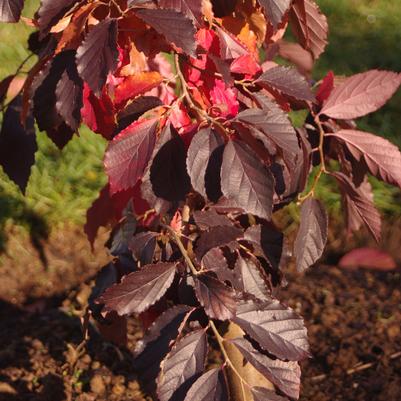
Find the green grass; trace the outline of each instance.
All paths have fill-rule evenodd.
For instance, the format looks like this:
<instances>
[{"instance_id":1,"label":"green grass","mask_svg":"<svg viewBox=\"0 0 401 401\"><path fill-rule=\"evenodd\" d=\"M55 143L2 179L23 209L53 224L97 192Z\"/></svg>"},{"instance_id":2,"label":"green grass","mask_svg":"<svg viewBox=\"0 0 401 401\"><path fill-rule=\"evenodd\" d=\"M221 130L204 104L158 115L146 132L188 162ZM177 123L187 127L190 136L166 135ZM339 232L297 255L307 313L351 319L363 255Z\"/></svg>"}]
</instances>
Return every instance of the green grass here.
<instances>
[{"instance_id":1,"label":"green grass","mask_svg":"<svg viewBox=\"0 0 401 401\"><path fill-rule=\"evenodd\" d=\"M75 137L61 153L42 132L38 134L39 150L36 155L36 161L28 187L26 197L22 196L16 187L0 171L0 249L4 240L4 227L13 222L30 228L34 227L45 233L48 226L53 226L66 221L83 224L85 211L106 181L101 162L106 143L100 136L92 134L86 129L82 129L80 137ZM401 13L400 0L316 0L329 19L330 29L330 42L325 53L316 65L314 76L319 80L330 68L337 74L349 75L370 69L379 68L401 71ZM27 56L26 40L32 30L23 23L11 25L0 25L0 80L14 71ZM360 128L383 135L401 147L401 94L400 92L379 112L361 119ZM400 191L383 184L376 180L372 180L375 191L375 201L383 212L389 215L401 213ZM323 179L317 190L318 196L323 199L333 213L340 212L339 195L328 177ZM26 0L23 15L32 17L39 2L38 0ZM302 119L302 113L294 116L297 121ZM35 60L30 60L29 67Z\"/></svg>"}]
</instances>

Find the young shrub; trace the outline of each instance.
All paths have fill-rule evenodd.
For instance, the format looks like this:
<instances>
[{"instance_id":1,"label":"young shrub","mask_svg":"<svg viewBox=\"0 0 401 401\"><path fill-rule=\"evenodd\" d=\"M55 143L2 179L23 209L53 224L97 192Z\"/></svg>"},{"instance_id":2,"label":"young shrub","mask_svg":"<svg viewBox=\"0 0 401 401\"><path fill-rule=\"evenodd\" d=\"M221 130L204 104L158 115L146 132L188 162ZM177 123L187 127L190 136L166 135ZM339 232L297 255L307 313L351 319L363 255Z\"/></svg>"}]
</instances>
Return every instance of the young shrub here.
<instances>
[{"instance_id":1,"label":"young shrub","mask_svg":"<svg viewBox=\"0 0 401 401\"><path fill-rule=\"evenodd\" d=\"M393 144L379 136L357 130L355 119L377 110L394 94L401 82L400 73L374 70L343 79L330 73L315 85L310 76L312 65L327 45L327 20L313 0L114 0L108 1L42 0L33 22L38 30L30 37L30 50L38 56L20 93L8 104L3 103L12 76L0 83L4 114L0 140L0 163L6 173L24 192L36 150L34 122L61 148L74 136L82 122L109 141L103 162L109 182L88 211L85 229L92 246L100 226L113 227L107 245L114 260L100 272L91 300L92 317L122 327L119 317L140 316L146 330L134 353L138 370L155 399L187 401L245 399L242 395L228 392L227 375L235 376L243 393L252 394L254 401L298 399L300 390L300 361L311 356L303 318L276 297L292 247L298 271L304 271L320 259L327 241L328 219L324 206L315 196L315 189L323 173L334 177L342 194L348 229L354 231L365 225L374 237L380 240L380 216L373 203L368 173L392 185L401 186L401 153ZM293 245L279 228L274 214L293 201L300 207L300 227ZM251 386L231 357L233 348L275 387ZM0 21L18 22L23 4L23 0L0 0ZM221 366L209 369L206 364L212 336L223 355ZM308 115L303 128L294 128L287 114L292 110L306 110ZM238 330L239 336L231 340L223 335L227 323ZM289 43L282 37L289 26L299 43ZM293 66L277 65L277 55L291 62Z\"/></svg>"}]
</instances>

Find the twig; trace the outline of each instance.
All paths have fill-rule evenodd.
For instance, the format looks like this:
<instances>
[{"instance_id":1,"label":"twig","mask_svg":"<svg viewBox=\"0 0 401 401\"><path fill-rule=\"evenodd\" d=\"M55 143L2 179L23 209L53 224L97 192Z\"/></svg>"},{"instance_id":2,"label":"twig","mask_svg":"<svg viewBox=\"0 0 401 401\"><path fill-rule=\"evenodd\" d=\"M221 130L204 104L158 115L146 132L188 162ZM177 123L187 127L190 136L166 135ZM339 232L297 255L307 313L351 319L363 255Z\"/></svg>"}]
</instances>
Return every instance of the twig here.
<instances>
[{"instance_id":1,"label":"twig","mask_svg":"<svg viewBox=\"0 0 401 401\"><path fill-rule=\"evenodd\" d=\"M209 320L209 325L213 332L215 336L218 343L220 349L224 357L227 364L237 376L240 380L243 397L244 401L246 398L245 390L244 388L244 384L250 388L251 387L252 387L242 376L238 371L232 362L225 348L224 343L225 339L221 336L212 320Z\"/></svg>"},{"instance_id":2,"label":"twig","mask_svg":"<svg viewBox=\"0 0 401 401\"><path fill-rule=\"evenodd\" d=\"M202 109L195 104L188 90L187 83L183 74L181 70L179 59L179 54L176 53L174 58L175 62L175 66L177 75L180 81L183 93L186 100L189 106L197 115L198 121L201 123L206 120L213 124L220 133L221 135L226 136L228 135L226 129L223 124L218 121L209 115Z\"/></svg>"},{"instance_id":3,"label":"twig","mask_svg":"<svg viewBox=\"0 0 401 401\"><path fill-rule=\"evenodd\" d=\"M377 361L373 362L356 365L352 368L346 370L346 374L349 375L369 369L376 365L380 361ZM326 374L320 374L322 375L318 375L311 378L310 381L316 383L320 382L326 379L329 376ZM394 360L400 358L401 356L401 352L392 353L389 357L390 360Z\"/></svg>"},{"instance_id":4,"label":"twig","mask_svg":"<svg viewBox=\"0 0 401 401\"><path fill-rule=\"evenodd\" d=\"M310 191L306 195L302 196L298 196L298 202L302 203L303 202L310 197L314 195L316 187L323 173L327 174L328 172L326 168L325 162L324 147L324 139L325 133L322 125L317 114L314 119L314 120L319 130L319 143L318 148L314 150L318 151L320 156L320 167L318 172L314 178Z\"/></svg>"},{"instance_id":5,"label":"twig","mask_svg":"<svg viewBox=\"0 0 401 401\"><path fill-rule=\"evenodd\" d=\"M193 273L196 277L199 273L188 254L188 253L180 237L171 227L167 225L163 225L169 232L173 238L174 242L176 243L180 250L186 262L192 273Z\"/></svg>"}]
</instances>

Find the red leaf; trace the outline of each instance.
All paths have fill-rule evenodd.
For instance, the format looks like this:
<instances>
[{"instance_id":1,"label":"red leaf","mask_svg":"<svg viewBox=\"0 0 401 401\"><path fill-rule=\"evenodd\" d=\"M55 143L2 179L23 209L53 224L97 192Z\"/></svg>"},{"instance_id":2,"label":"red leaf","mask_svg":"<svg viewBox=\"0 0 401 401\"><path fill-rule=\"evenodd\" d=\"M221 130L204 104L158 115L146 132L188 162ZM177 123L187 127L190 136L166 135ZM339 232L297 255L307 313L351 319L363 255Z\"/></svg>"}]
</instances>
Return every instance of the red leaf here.
<instances>
[{"instance_id":1,"label":"red leaf","mask_svg":"<svg viewBox=\"0 0 401 401\"><path fill-rule=\"evenodd\" d=\"M247 54L234 59L230 66L230 70L232 73L243 74L253 77L254 76L258 73L262 71L260 66L255 59L253 55Z\"/></svg>"},{"instance_id":2,"label":"red leaf","mask_svg":"<svg viewBox=\"0 0 401 401\"><path fill-rule=\"evenodd\" d=\"M276 30L278 26L282 21L284 16L288 10L291 4L291 0L259 0L259 4L260 3L264 9L268 17L270 22L275 30Z\"/></svg>"},{"instance_id":3,"label":"red leaf","mask_svg":"<svg viewBox=\"0 0 401 401\"><path fill-rule=\"evenodd\" d=\"M240 302L237 306L237 312L233 322L240 326L243 330L265 350L278 358L293 361L298 361L304 359L309 356L309 347L307 339L307 332L302 318L295 313L292 309L281 304L278 300L272 298L267 302L256 302L252 300L244 301Z\"/></svg>"},{"instance_id":4,"label":"red leaf","mask_svg":"<svg viewBox=\"0 0 401 401\"><path fill-rule=\"evenodd\" d=\"M327 44L328 28L327 18L321 12L316 3L312 0L295 0L291 10L291 23L295 34L303 47L311 52L315 59L318 59L323 52Z\"/></svg>"},{"instance_id":5,"label":"red leaf","mask_svg":"<svg viewBox=\"0 0 401 401\"><path fill-rule=\"evenodd\" d=\"M294 251L296 259L297 271L302 272L304 271L310 266L314 264L321 256L324 250L327 239L328 227L328 217L323 205L317 200L313 198L309 198L302 204L301 213L301 222L294 245Z\"/></svg>"},{"instance_id":6,"label":"red leaf","mask_svg":"<svg viewBox=\"0 0 401 401\"><path fill-rule=\"evenodd\" d=\"M367 72L354 75L346 79L338 86L334 89L329 97L324 104L320 113L333 118L344 119L354 119L375 111L382 107L392 96L398 88L401 83L401 74L389 71L372 70Z\"/></svg>"},{"instance_id":7,"label":"red leaf","mask_svg":"<svg viewBox=\"0 0 401 401\"><path fill-rule=\"evenodd\" d=\"M270 219L272 211L274 186L274 180L271 172L267 169L253 152L244 143L237 141L229 141L224 150L223 161L221 171L221 178L222 192L227 198L235 203L235 206L239 207L262 218Z\"/></svg>"},{"instance_id":8,"label":"red leaf","mask_svg":"<svg viewBox=\"0 0 401 401\"><path fill-rule=\"evenodd\" d=\"M95 96L94 92L92 92L88 84L85 83L83 93L83 105L81 112L83 122L93 131L100 134L109 141L112 137L116 127L114 106L105 89L99 98Z\"/></svg>"},{"instance_id":9,"label":"red leaf","mask_svg":"<svg viewBox=\"0 0 401 401\"><path fill-rule=\"evenodd\" d=\"M260 76L255 82L261 86L269 90L276 90L283 94L299 100L312 101L315 99L309 84L303 76L294 68L281 66L277 66L269 69Z\"/></svg>"},{"instance_id":10,"label":"red leaf","mask_svg":"<svg viewBox=\"0 0 401 401\"><path fill-rule=\"evenodd\" d=\"M321 103L328 99L334 87L334 73L330 70L327 75L323 78L321 85L320 85L316 95L316 99Z\"/></svg>"},{"instance_id":11,"label":"red leaf","mask_svg":"<svg viewBox=\"0 0 401 401\"><path fill-rule=\"evenodd\" d=\"M188 388L193 384L196 379L198 374L203 371L206 360L208 345L205 330L201 329L193 332L178 340L171 351L162 363L157 385L157 393L160 401L169 401L175 399L182 399Z\"/></svg>"},{"instance_id":12,"label":"red leaf","mask_svg":"<svg viewBox=\"0 0 401 401\"><path fill-rule=\"evenodd\" d=\"M92 28L86 36L84 40L77 50L76 58L78 71L82 79L86 82L97 96L100 95L105 84L108 74L114 71L118 65L117 32L117 20L113 19L104 19Z\"/></svg>"},{"instance_id":13,"label":"red leaf","mask_svg":"<svg viewBox=\"0 0 401 401\"><path fill-rule=\"evenodd\" d=\"M364 222L371 233L378 243L380 241L381 233L381 220L380 215L376 208L374 207L373 200L368 198L361 187L356 188L351 179L341 172L331 173L336 179L344 194L346 204L348 208L347 213L350 213L356 216L356 218Z\"/></svg>"},{"instance_id":14,"label":"red leaf","mask_svg":"<svg viewBox=\"0 0 401 401\"><path fill-rule=\"evenodd\" d=\"M184 401L228 401L228 395L223 371L219 368L215 368L208 371L198 378L193 385L192 385L185 398Z\"/></svg>"},{"instance_id":15,"label":"red leaf","mask_svg":"<svg viewBox=\"0 0 401 401\"><path fill-rule=\"evenodd\" d=\"M118 85L115 89L115 96L114 101L117 108L123 107L127 101L136 97L156 87L163 81L163 77L157 72L143 72L135 75L131 75L124 79L124 81Z\"/></svg>"},{"instance_id":16,"label":"red leaf","mask_svg":"<svg viewBox=\"0 0 401 401\"><path fill-rule=\"evenodd\" d=\"M110 181L110 189L112 193L133 187L140 180L151 157L154 147L156 139L156 131L158 123L157 119L136 121L134 122L111 141L106 151L104 161L105 169Z\"/></svg>"},{"instance_id":17,"label":"red leaf","mask_svg":"<svg viewBox=\"0 0 401 401\"><path fill-rule=\"evenodd\" d=\"M214 278L209 274L201 274L194 278L195 284L195 290L196 296L208 316L213 319L226 320L232 319L235 315L236 307L235 294L233 289L220 281Z\"/></svg>"},{"instance_id":18,"label":"red leaf","mask_svg":"<svg viewBox=\"0 0 401 401\"><path fill-rule=\"evenodd\" d=\"M238 338L229 341L234 344L250 364L277 387L282 392L288 396L295 399L299 399L301 370L298 362L284 362L278 359L274 360L265 355L258 350L254 348L250 342L243 338Z\"/></svg>"},{"instance_id":19,"label":"red leaf","mask_svg":"<svg viewBox=\"0 0 401 401\"><path fill-rule=\"evenodd\" d=\"M19 21L23 7L24 7L24 1L22 0L1 0L0 3L0 22L5 22L14 23Z\"/></svg>"},{"instance_id":20,"label":"red leaf","mask_svg":"<svg viewBox=\"0 0 401 401\"><path fill-rule=\"evenodd\" d=\"M385 139L373 134L367 132L345 129L347 130L340 130L334 133L328 135L332 136L344 143L355 160L359 161L363 160L371 174L380 179L390 184L399 186L401 189L401 153L397 146Z\"/></svg>"},{"instance_id":21,"label":"red leaf","mask_svg":"<svg viewBox=\"0 0 401 401\"><path fill-rule=\"evenodd\" d=\"M165 293L172 284L176 271L176 263L159 263L157 264L147 265L142 269L124 276L121 283L114 285L106 290L97 301L97 303L104 303L106 311L116 311L120 316L141 313L157 302Z\"/></svg>"},{"instance_id":22,"label":"red leaf","mask_svg":"<svg viewBox=\"0 0 401 401\"><path fill-rule=\"evenodd\" d=\"M390 271L396 269L397 267L395 260L387 253L383 251L377 249L369 248L359 248L353 250L349 252L340 259L339 264L340 268L351 269L355 269L359 267L367 269L383 271Z\"/></svg>"}]
</instances>

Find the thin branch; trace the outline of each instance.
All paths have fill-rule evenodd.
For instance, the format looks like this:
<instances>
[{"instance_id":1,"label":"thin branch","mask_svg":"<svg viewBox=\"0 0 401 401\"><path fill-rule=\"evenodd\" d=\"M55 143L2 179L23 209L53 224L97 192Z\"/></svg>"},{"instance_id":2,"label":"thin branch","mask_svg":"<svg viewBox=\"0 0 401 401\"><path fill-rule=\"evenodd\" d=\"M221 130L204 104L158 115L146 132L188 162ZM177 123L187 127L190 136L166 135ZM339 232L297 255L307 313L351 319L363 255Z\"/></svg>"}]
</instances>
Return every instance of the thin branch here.
<instances>
[{"instance_id":1,"label":"thin branch","mask_svg":"<svg viewBox=\"0 0 401 401\"><path fill-rule=\"evenodd\" d=\"M169 232L171 236L172 236L174 241L177 245L179 247L180 251L192 273L193 273L196 277L199 273L188 254L188 253L180 237L171 227L167 225L163 225Z\"/></svg>"},{"instance_id":2,"label":"thin branch","mask_svg":"<svg viewBox=\"0 0 401 401\"><path fill-rule=\"evenodd\" d=\"M244 401L246 398L245 390L244 388L244 384L250 388L251 387L252 387L242 376L238 371L232 362L225 348L224 343L225 339L221 336L212 320L209 320L209 325L213 332L215 336L218 343L220 349L225 359L225 362L232 370L237 376L240 379L243 396Z\"/></svg>"},{"instance_id":3,"label":"thin branch","mask_svg":"<svg viewBox=\"0 0 401 401\"><path fill-rule=\"evenodd\" d=\"M310 191L306 195L302 196L298 196L298 202L302 203L303 202L310 197L314 196L315 190L320 179L323 173L327 174L328 172L326 168L325 162L324 147L324 139L325 133L322 125L317 114L314 119L314 120L319 130L319 143L318 147L314 151L319 151L320 161L320 167L318 172L314 178Z\"/></svg>"},{"instance_id":4,"label":"thin branch","mask_svg":"<svg viewBox=\"0 0 401 401\"><path fill-rule=\"evenodd\" d=\"M347 369L345 373L348 375L351 375L358 372L364 371L371 368L376 365L379 361L374 361L376 362L373 362L362 364L355 365L353 368ZM310 380L315 383L317 383L325 380L328 376L329 375L323 374L312 377ZM389 357L390 360L394 360L400 358L401 356L401 352L392 353Z\"/></svg>"}]
</instances>

